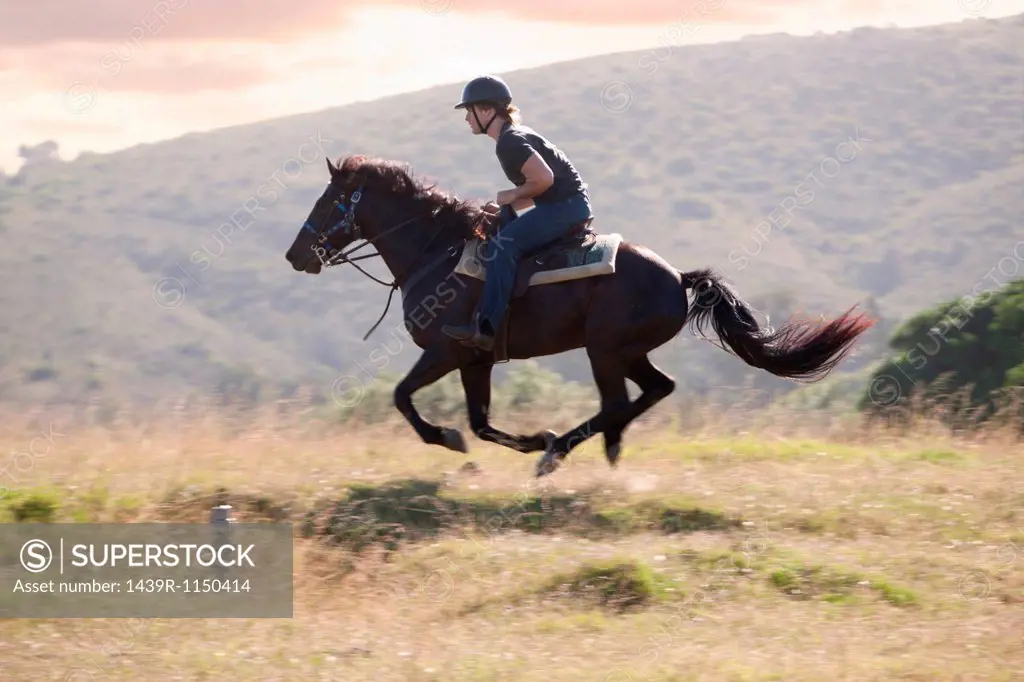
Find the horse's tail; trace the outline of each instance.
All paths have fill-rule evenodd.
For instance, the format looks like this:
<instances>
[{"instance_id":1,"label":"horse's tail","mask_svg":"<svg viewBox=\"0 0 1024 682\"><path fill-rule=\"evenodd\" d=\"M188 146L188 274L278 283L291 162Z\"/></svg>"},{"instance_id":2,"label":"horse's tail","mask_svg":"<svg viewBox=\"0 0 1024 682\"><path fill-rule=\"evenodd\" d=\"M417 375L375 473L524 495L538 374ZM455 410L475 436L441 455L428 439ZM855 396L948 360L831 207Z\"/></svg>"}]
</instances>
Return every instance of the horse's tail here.
<instances>
[{"instance_id":1,"label":"horse's tail","mask_svg":"<svg viewBox=\"0 0 1024 682\"><path fill-rule=\"evenodd\" d=\"M849 352L855 339L875 323L863 313L852 315L852 308L835 320L822 325L816 325L806 322L790 321L777 330L760 328L750 309L721 278L708 269L680 273L686 289L693 289L696 295L688 321L691 330L704 338L704 326L710 323L723 345L719 344L726 352L730 349L747 364L781 377L814 381L824 378Z\"/></svg>"}]
</instances>

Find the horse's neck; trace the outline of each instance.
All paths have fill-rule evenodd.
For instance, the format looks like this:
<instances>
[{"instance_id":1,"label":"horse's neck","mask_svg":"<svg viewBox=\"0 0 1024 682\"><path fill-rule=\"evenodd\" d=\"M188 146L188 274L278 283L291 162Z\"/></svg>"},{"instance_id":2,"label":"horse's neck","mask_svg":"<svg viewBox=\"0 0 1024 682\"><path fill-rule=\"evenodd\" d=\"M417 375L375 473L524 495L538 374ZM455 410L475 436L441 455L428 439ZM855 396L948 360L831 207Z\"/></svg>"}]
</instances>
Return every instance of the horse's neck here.
<instances>
[{"instance_id":1,"label":"horse's neck","mask_svg":"<svg viewBox=\"0 0 1024 682\"><path fill-rule=\"evenodd\" d=\"M390 228L387 224L379 226L381 237L375 243L378 252L393 276L405 282L418 270L429 265L440 253L447 251L455 242L450 232L428 215L421 221L407 224L387 233ZM395 218L389 221L393 226L406 220L410 220L409 216Z\"/></svg>"}]
</instances>

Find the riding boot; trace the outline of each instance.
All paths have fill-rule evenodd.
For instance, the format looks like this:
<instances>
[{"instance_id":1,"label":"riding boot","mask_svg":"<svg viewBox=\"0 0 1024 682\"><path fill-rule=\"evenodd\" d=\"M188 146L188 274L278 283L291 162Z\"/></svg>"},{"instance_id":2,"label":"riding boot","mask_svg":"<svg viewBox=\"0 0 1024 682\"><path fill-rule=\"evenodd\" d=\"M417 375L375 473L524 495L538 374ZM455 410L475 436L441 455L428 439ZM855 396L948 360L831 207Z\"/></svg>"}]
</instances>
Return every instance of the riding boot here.
<instances>
[{"instance_id":1,"label":"riding boot","mask_svg":"<svg viewBox=\"0 0 1024 682\"><path fill-rule=\"evenodd\" d=\"M479 309L473 316L472 323L465 325L444 325L441 332L450 337L461 341L464 345L476 347L486 351L492 350L495 342L496 330L490 328L488 324L486 329L481 326ZM500 205L498 216L498 231L504 226L516 218L511 205Z\"/></svg>"},{"instance_id":2,"label":"riding boot","mask_svg":"<svg viewBox=\"0 0 1024 682\"><path fill-rule=\"evenodd\" d=\"M474 346L483 350L488 351L492 350L494 345L495 340L493 330L482 330L478 313L474 314L472 323L458 326L446 325L442 327L442 332L448 336L460 341L465 345L470 346Z\"/></svg>"}]
</instances>

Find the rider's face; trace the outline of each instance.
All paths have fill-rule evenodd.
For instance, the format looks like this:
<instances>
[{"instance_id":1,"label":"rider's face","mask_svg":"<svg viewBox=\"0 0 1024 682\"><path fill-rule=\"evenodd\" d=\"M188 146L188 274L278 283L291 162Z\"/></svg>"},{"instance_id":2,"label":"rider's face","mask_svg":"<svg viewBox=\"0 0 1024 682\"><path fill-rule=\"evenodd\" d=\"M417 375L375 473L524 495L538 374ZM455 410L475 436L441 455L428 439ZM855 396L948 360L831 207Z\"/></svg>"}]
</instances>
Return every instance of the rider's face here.
<instances>
[{"instance_id":1,"label":"rider's face","mask_svg":"<svg viewBox=\"0 0 1024 682\"><path fill-rule=\"evenodd\" d=\"M477 124L477 117L473 115L473 110L475 109L482 125L486 125L488 121L494 113L492 107L480 107L476 105L466 107L465 119L468 124L473 134L482 134L484 131L482 127Z\"/></svg>"}]
</instances>

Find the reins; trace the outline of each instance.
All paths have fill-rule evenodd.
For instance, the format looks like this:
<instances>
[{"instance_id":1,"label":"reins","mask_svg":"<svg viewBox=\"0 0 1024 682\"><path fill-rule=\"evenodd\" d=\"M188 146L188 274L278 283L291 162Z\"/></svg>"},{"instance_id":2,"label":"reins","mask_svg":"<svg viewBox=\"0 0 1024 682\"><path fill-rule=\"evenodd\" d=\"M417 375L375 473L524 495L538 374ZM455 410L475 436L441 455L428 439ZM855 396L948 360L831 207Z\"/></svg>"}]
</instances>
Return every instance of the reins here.
<instances>
[{"instance_id":1,"label":"reins","mask_svg":"<svg viewBox=\"0 0 1024 682\"><path fill-rule=\"evenodd\" d=\"M381 256L380 252L365 254L352 258L352 254L401 228L426 218L427 216L414 216L391 227L372 238L366 239L361 236L362 231L355 221L355 209L362 197L364 184L352 194L349 207L343 204L344 195L333 203L343 214L342 219L331 228L318 236L318 241L323 242L336 231L343 228L354 236L356 240L362 239L362 242L347 250L342 250L330 256L325 260L323 247L315 247L314 252L320 260L323 267L331 267L347 263L352 265L360 272L379 284L391 287L385 308L378 320L363 337L364 342L381 323L389 310L394 293L404 284L408 284L410 277L396 277L389 283L383 281L361 268L355 261ZM419 252L412 262L413 266L441 232L440 226L436 226L434 232ZM435 260L429 267L433 267L446 258L456 253L449 249L440 258ZM428 217L435 218L442 207L434 207ZM406 274L415 275L417 271L410 266ZM307 222L304 227L311 230L311 226Z\"/></svg>"}]
</instances>

